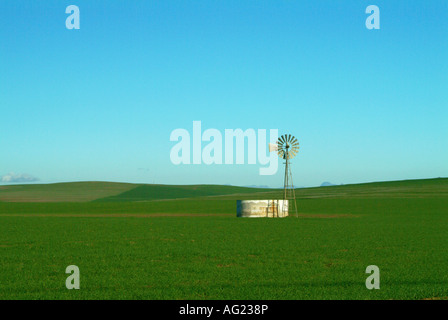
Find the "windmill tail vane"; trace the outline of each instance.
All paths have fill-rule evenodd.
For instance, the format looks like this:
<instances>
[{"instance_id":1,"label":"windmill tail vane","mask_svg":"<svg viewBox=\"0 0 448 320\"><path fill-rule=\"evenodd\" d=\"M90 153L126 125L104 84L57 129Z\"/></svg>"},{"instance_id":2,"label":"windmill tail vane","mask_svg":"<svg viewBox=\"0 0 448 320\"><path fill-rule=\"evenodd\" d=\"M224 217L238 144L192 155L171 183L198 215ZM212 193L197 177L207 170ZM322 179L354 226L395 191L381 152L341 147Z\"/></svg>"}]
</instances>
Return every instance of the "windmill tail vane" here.
<instances>
[{"instance_id":1,"label":"windmill tail vane","mask_svg":"<svg viewBox=\"0 0 448 320\"><path fill-rule=\"evenodd\" d=\"M278 151L278 146L277 144L269 143L269 152L276 151Z\"/></svg>"}]
</instances>

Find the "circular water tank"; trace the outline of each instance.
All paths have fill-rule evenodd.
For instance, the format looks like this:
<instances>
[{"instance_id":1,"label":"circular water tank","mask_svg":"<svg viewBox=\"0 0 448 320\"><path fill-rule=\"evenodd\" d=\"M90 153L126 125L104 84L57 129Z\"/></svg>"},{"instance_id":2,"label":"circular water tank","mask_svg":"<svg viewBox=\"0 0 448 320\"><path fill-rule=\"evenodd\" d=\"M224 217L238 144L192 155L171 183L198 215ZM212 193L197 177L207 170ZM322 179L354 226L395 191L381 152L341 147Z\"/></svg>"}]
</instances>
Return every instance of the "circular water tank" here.
<instances>
[{"instance_id":1,"label":"circular water tank","mask_svg":"<svg viewBox=\"0 0 448 320\"><path fill-rule=\"evenodd\" d=\"M237 200L237 217L284 217L288 216L288 200Z\"/></svg>"}]
</instances>

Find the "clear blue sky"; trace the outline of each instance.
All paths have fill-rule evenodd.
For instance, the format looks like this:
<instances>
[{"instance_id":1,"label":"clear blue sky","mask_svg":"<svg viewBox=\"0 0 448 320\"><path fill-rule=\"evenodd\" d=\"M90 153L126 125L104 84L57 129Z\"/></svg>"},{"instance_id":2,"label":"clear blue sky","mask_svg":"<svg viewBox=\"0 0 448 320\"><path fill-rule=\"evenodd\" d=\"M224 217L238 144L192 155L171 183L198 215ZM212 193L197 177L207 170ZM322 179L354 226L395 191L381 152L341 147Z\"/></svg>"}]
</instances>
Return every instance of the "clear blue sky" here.
<instances>
[{"instance_id":1,"label":"clear blue sky","mask_svg":"<svg viewBox=\"0 0 448 320\"><path fill-rule=\"evenodd\" d=\"M294 1L232 0L94 1L74 0L40 1L0 0L0 176L13 172L17 175L27 174L39 178L42 183L91 180L179 184L213 183L218 184L278 186L282 184L282 164L274 177L258 175L259 165L173 165L170 161L170 132L178 127L192 130L193 120L201 120L203 129L276 129L296 135L301 143L300 153L293 161L294 183L299 186L316 186L327 180L335 184L448 176L448 1L384 1L340 0ZM365 8L371 4L378 5L381 13L381 30L367 30ZM81 30L67 30L65 8L72 4L79 6L81 14Z\"/></svg>"}]
</instances>

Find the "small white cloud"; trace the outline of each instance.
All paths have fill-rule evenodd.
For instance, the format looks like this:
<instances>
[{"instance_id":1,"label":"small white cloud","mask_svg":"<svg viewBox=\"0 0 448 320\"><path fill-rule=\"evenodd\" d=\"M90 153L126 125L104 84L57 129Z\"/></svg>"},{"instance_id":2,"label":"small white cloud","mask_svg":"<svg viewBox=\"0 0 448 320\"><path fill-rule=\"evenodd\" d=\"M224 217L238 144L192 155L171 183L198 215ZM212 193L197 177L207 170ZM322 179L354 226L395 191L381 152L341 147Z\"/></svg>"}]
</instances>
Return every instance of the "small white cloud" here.
<instances>
[{"instance_id":1,"label":"small white cloud","mask_svg":"<svg viewBox=\"0 0 448 320\"><path fill-rule=\"evenodd\" d=\"M0 177L0 182L7 183L21 183L34 182L39 180L39 179L28 174L16 174L12 172L10 173L9 173Z\"/></svg>"}]
</instances>

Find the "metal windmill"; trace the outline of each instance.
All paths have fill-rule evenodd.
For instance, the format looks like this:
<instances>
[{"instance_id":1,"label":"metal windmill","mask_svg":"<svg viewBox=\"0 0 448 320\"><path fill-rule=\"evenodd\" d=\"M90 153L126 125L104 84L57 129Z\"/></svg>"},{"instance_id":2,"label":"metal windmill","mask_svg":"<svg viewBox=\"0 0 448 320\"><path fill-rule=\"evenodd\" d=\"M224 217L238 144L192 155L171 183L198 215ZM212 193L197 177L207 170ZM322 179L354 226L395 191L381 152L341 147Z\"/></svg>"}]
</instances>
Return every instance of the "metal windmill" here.
<instances>
[{"instance_id":1,"label":"metal windmill","mask_svg":"<svg viewBox=\"0 0 448 320\"><path fill-rule=\"evenodd\" d=\"M295 137L290 134L286 134L281 136L278 140L276 144L270 144L270 151L276 151L279 157L285 160L284 190L283 191L283 200L290 200L287 202L291 203L293 201L294 204L295 214L298 218L298 214L294 187L291 169L290 160L297 155L300 146L298 141Z\"/></svg>"}]
</instances>

